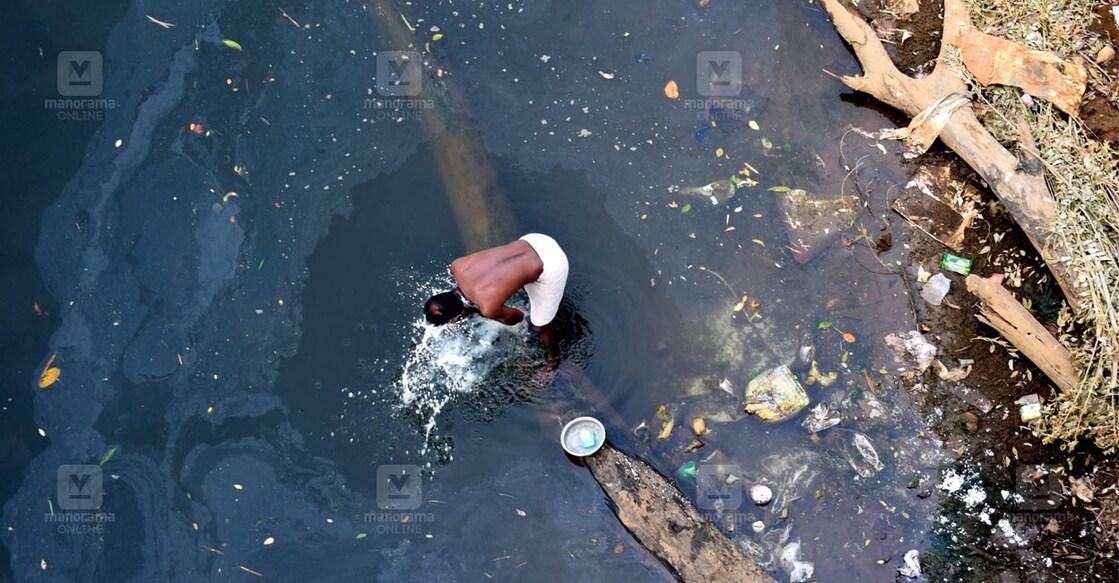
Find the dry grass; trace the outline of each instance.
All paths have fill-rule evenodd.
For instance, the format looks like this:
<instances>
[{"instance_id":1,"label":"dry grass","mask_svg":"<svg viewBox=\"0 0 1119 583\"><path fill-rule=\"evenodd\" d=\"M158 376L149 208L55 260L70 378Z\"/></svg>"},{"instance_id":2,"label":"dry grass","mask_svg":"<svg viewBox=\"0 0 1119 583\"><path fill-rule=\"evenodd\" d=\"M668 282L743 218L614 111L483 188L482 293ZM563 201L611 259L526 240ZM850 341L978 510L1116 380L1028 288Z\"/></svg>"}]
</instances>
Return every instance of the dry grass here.
<instances>
[{"instance_id":1,"label":"dry grass","mask_svg":"<svg viewBox=\"0 0 1119 583\"><path fill-rule=\"evenodd\" d=\"M1060 441L1072 447L1081 439L1090 439L1109 453L1119 449L1119 258L1119 171L1116 150L1091 138L1078 119L1068 117L1041 101L1035 111L1024 106L1017 89L995 86L984 88L971 81L978 95L992 107L984 123L1000 141L1014 148L1018 141L1014 121L1024 115L1031 128L1059 213L1051 233L1074 253L1068 259L1086 291L1079 310L1067 318L1080 338L1064 335L1062 339L1069 345L1080 373L1077 390L1057 394L1041 431L1046 441ZM1081 59L1090 70L1091 83L1103 89L1114 85L1091 61L1102 44L1088 29L1097 0L972 0L971 16L978 29L1002 33L1005 37L1033 49L1052 51L1067 59Z\"/></svg>"}]
</instances>

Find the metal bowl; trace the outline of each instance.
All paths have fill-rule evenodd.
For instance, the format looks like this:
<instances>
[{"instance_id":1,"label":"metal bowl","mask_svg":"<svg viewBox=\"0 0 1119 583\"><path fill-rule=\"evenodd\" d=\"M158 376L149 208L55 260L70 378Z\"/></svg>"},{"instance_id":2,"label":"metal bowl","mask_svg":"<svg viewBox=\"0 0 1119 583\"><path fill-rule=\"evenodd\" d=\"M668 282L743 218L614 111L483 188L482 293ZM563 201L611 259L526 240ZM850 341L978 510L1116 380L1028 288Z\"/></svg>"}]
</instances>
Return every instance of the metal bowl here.
<instances>
[{"instance_id":1,"label":"metal bowl","mask_svg":"<svg viewBox=\"0 0 1119 583\"><path fill-rule=\"evenodd\" d=\"M560 439L563 449L568 453L577 457L584 457L595 453L605 443L606 433L603 423L592 417L583 416L573 419L562 428Z\"/></svg>"}]
</instances>

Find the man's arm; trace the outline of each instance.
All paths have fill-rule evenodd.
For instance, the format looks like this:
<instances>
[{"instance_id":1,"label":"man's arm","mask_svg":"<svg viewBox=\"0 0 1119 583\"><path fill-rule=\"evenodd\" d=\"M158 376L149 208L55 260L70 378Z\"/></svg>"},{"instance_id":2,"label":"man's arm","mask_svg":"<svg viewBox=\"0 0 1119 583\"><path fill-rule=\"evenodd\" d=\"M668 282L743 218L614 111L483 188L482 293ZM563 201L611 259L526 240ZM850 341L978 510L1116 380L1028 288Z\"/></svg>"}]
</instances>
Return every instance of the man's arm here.
<instances>
[{"instance_id":1,"label":"man's arm","mask_svg":"<svg viewBox=\"0 0 1119 583\"><path fill-rule=\"evenodd\" d=\"M510 326L515 325L521 322L525 316L523 312L517 309L502 305L499 312L490 318Z\"/></svg>"}]
</instances>

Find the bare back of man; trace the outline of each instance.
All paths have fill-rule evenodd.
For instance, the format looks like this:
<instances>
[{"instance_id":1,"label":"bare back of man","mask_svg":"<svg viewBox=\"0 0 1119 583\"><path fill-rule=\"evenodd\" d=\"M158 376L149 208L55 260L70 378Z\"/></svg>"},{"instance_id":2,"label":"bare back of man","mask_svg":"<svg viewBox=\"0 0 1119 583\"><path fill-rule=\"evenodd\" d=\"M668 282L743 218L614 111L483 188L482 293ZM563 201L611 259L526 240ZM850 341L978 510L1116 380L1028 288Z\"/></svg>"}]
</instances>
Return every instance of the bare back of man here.
<instances>
[{"instance_id":1,"label":"bare back of man","mask_svg":"<svg viewBox=\"0 0 1119 583\"><path fill-rule=\"evenodd\" d=\"M531 246L522 239L510 243L464 256L452 262L451 271L463 295L477 306L480 315L511 325L518 323L524 319L524 312L504 305L507 299L527 284L536 281L543 271L543 262Z\"/></svg>"}]
</instances>

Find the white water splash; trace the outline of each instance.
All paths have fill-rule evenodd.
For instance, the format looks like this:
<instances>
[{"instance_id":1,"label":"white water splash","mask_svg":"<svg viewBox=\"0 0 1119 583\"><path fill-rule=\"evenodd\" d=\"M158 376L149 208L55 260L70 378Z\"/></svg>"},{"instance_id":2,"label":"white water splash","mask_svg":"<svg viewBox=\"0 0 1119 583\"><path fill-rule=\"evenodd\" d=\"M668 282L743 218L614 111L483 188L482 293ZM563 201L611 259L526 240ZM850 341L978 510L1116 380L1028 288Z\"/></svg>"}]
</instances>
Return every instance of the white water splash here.
<instances>
[{"instance_id":1,"label":"white water splash","mask_svg":"<svg viewBox=\"0 0 1119 583\"><path fill-rule=\"evenodd\" d=\"M406 352L401 376L396 384L399 408L418 413L423 419L424 444L421 453L427 452L438 417L446 405L460 396L480 390L483 380L504 360L513 356L514 347L524 346L528 336L527 327L524 323L511 327L489 319L474 317L461 322L442 326L431 326L419 314L412 324L412 348ZM454 287L444 280L413 287L403 293L421 295L420 305L431 294Z\"/></svg>"}]
</instances>

